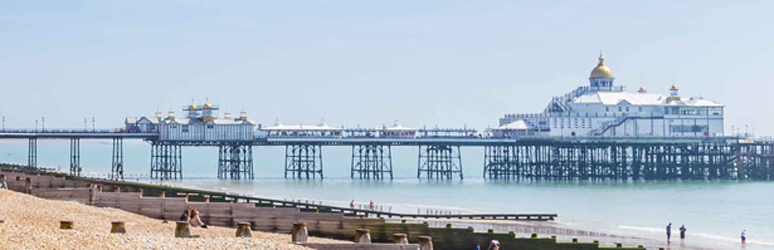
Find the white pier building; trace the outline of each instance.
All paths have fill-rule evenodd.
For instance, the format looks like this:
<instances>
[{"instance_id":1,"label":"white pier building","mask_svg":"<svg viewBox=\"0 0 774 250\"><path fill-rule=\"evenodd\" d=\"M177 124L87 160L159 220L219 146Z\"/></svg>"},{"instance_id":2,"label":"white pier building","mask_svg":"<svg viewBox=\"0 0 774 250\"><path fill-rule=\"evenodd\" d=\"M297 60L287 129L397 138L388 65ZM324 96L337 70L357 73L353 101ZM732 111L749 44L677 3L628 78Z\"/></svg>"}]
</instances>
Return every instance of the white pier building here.
<instances>
[{"instance_id":1,"label":"white pier building","mask_svg":"<svg viewBox=\"0 0 774 250\"><path fill-rule=\"evenodd\" d=\"M148 133L159 133L159 141L216 141L220 142L235 141L252 141L255 137L255 133L256 123L248 119L246 110L241 110L239 118L232 118L227 111L222 118L217 118L217 112L219 108L209 103L199 106L192 104L182 109L186 114L185 118L180 118L176 117L174 110L169 110L168 117L162 117L161 112L157 110L154 118L144 117L127 117L125 123L127 132Z\"/></svg>"},{"instance_id":2,"label":"white pier building","mask_svg":"<svg viewBox=\"0 0 774 250\"><path fill-rule=\"evenodd\" d=\"M542 113L522 114L506 114L500 121L500 127L491 130L497 136L513 137L525 135L631 137L653 136L658 137L684 137L717 136L724 135L723 105L700 97L680 97L678 86L672 85L668 95L649 92L641 86L637 92L627 92L624 86L615 86L613 71L604 64L604 57L600 55L598 64L591 72L588 86L582 86L562 96L554 97Z\"/></svg>"}]
</instances>

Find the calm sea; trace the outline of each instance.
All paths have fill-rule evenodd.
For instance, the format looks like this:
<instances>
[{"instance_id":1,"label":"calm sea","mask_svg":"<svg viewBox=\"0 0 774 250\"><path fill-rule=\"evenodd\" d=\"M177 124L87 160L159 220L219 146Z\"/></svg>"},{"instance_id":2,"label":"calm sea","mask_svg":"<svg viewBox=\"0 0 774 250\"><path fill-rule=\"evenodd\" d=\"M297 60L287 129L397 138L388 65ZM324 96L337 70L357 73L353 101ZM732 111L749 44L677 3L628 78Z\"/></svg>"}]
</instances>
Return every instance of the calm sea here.
<instances>
[{"instance_id":1,"label":"calm sea","mask_svg":"<svg viewBox=\"0 0 774 250\"><path fill-rule=\"evenodd\" d=\"M616 234L634 235L658 239L663 238L665 224L672 221L675 237L681 224L687 225L689 240L724 249L743 249L738 243L741 230L748 230L748 244L746 249L773 249L774 243L774 182L746 181L641 181L632 182L612 181L497 181L482 179L483 152L481 148L462 148L464 180L441 181L416 179L417 151L416 147L393 147L394 181L350 180L350 147L323 147L325 180L296 180L283 178L284 147L256 147L254 151L256 179L251 181L219 180L215 178L217 169L217 150L213 148L184 148L183 159L184 181L171 182L172 184L281 199L308 200L333 205L347 206L352 199L362 206L372 200L384 210L425 214L427 210L441 210L453 212L559 213L558 222L569 227ZM111 141L85 141L81 143L81 163L86 175L105 177L109 171L111 158ZM125 141L125 172L130 180L148 181L150 147L147 143L136 141ZM69 141L39 141L38 161L41 166L60 167L66 171L69 161ZM0 142L0 162L27 163L27 140Z\"/></svg>"}]
</instances>

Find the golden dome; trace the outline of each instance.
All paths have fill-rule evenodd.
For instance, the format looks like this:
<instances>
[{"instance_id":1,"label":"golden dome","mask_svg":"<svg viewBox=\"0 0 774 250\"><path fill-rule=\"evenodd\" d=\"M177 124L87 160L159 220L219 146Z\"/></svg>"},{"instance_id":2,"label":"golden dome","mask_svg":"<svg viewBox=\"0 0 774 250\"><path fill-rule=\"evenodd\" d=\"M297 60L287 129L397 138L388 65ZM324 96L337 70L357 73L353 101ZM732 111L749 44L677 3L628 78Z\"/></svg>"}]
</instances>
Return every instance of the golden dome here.
<instances>
[{"instance_id":1,"label":"golden dome","mask_svg":"<svg viewBox=\"0 0 774 250\"><path fill-rule=\"evenodd\" d=\"M194 104L190 104L192 105L189 105L188 109L192 109L193 110L197 109L197 106Z\"/></svg>"},{"instance_id":2,"label":"golden dome","mask_svg":"<svg viewBox=\"0 0 774 250\"><path fill-rule=\"evenodd\" d=\"M643 87L641 86L638 91L640 93L645 93L648 91Z\"/></svg>"},{"instance_id":3,"label":"golden dome","mask_svg":"<svg viewBox=\"0 0 774 250\"><path fill-rule=\"evenodd\" d=\"M671 91L675 91L679 90L677 86L673 84L669 90Z\"/></svg>"},{"instance_id":4,"label":"golden dome","mask_svg":"<svg viewBox=\"0 0 774 250\"><path fill-rule=\"evenodd\" d=\"M204 104L203 107L204 109L208 109L214 107L208 102Z\"/></svg>"},{"instance_id":5,"label":"golden dome","mask_svg":"<svg viewBox=\"0 0 774 250\"><path fill-rule=\"evenodd\" d=\"M613 74L611 69L604 65L604 58L600 53L599 61L598 65L593 69L590 75L590 78L613 78Z\"/></svg>"}]
</instances>

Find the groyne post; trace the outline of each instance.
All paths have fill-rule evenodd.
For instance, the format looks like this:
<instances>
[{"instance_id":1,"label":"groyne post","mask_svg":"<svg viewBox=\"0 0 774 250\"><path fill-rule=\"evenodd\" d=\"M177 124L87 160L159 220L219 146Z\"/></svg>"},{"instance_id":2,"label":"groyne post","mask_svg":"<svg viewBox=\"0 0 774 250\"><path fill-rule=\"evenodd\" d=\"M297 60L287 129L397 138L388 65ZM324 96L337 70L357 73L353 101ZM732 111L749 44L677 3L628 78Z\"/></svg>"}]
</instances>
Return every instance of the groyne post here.
<instances>
[{"instance_id":1,"label":"groyne post","mask_svg":"<svg viewBox=\"0 0 774 250\"><path fill-rule=\"evenodd\" d=\"M354 242L356 243L365 244L369 244L371 243L370 230L361 228L362 229L356 229L356 232Z\"/></svg>"},{"instance_id":2,"label":"groyne post","mask_svg":"<svg viewBox=\"0 0 774 250\"><path fill-rule=\"evenodd\" d=\"M297 243L302 243L307 242L308 238L308 233L306 225L306 223L302 222L295 222L294 224L293 222L293 227L291 232L292 238L292 242Z\"/></svg>"},{"instance_id":3,"label":"groyne post","mask_svg":"<svg viewBox=\"0 0 774 250\"><path fill-rule=\"evenodd\" d=\"M60 229L68 230L72 230L74 226L73 223L74 225L73 221L60 221Z\"/></svg>"},{"instance_id":4,"label":"groyne post","mask_svg":"<svg viewBox=\"0 0 774 250\"><path fill-rule=\"evenodd\" d=\"M428 236L420 236L418 237L419 249L422 250L433 250L433 248L432 237Z\"/></svg>"},{"instance_id":5,"label":"groyne post","mask_svg":"<svg viewBox=\"0 0 774 250\"><path fill-rule=\"evenodd\" d=\"M192 237L191 233L190 232L190 226L188 221L177 221L177 224L174 233L175 233L175 237Z\"/></svg>"},{"instance_id":6,"label":"groyne post","mask_svg":"<svg viewBox=\"0 0 774 250\"><path fill-rule=\"evenodd\" d=\"M407 234L400 233L396 233L392 235L392 239L393 243L398 244L409 244L407 236Z\"/></svg>"},{"instance_id":7,"label":"groyne post","mask_svg":"<svg viewBox=\"0 0 774 250\"><path fill-rule=\"evenodd\" d=\"M121 221L114 221L112 222L111 223L111 233L118 233L125 234L126 232L125 226L125 222Z\"/></svg>"},{"instance_id":8,"label":"groyne post","mask_svg":"<svg viewBox=\"0 0 774 250\"><path fill-rule=\"evenodd\" d=\"M252 237L252 233L250 227L250 222L240 222L238 223L237 224L236 237L241 237L248 238Z\"/></svg>"}]
</instances>

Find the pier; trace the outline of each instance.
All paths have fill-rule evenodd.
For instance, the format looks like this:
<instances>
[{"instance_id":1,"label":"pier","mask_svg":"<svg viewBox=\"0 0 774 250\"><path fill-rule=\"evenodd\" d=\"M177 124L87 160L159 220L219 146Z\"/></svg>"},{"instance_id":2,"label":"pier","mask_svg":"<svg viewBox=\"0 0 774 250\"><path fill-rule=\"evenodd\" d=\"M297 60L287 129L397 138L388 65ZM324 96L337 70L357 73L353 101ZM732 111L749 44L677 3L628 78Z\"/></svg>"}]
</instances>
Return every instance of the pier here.
<instances>
[{"instance_id":1,"label":"pier","mask_svg":"<svg viewBox=\"0 0 774 250\"><path fill-rule=\"evenodd\" d=\"M133 133L111 130L86 130L48 131L19 130L0 132L0 139L27 139L29 144L27 168L37 169L37 144L39 140L54 140L61 139L70 141L70 174L80 175L80 140L112 140L113 151L110 179L123 179L123 140L143 140L151 145L150 177L154 179L183 179L183 152L185 147L218 147L218 177L226 179L254 179L252 151L254 147L285 147L285 177L303 179L324 178L323 151L325 147L352 147L351 177L362 179L385 179L393 177L392 147L417 147L417 177L436 179L463 179L460 147L476 147L484 150L482 175L488 179L625 179L641 180L692 179L738 179L771 180L774 175L774 141L754 141L736 137L533 137L505 138L433 134L429 132L408 138L400 137L258 137L248 141L180 141L160 140L157 133Z\"/></svg>"}]
</instances>

